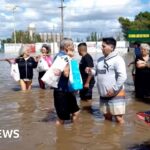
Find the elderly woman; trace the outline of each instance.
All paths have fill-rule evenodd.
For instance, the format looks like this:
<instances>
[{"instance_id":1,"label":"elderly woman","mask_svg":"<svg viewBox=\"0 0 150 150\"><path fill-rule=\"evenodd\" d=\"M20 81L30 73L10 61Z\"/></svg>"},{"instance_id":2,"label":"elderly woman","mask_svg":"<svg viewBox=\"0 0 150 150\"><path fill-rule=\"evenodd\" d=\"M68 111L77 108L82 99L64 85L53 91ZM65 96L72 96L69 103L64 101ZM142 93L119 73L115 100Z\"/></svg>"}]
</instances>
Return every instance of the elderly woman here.
<instances>
[{"instance_id":1,"label":"elderly woman","mask_svg":"<svg viewBox=\"0 0 150 150\"><path fill-rule=\"evenodd\" d=\"M19 83L21 87L22 92L23 91L30 90L32 85L33 71L33 69L37 67L37 60L30 56L31 51L31 47L28 45L22 45L19 51L19 57L15 59L14 58L8 59L4 59L4 60L9 62L11 64L16 64L17 62L18 66L16 71L16 67L14 71L13 69L15 68L12 69L15 74L13 73L12 77L13 77L15 81L18 81L19 79ZM18 76L16 77L13 76Z\"/></svg>"},{"instance_id":2,"label":"elderly woman","mask_svg":"<svg viewBox=\"0 0 150 150\"><path fill-rule=\"evenodd\" d=\"M16 59L15 60L16 63L18 63L18 67L20 75L20 81L19 81L21 88L22 91L29 90L31 89L32 84L33 72L33 68L36 68L37 67L37 63L34 58L30 56L31 50L31 48L27 45L22 45L22 47L20 49L19 53L19 57Z\"/></svg>"},{"instance_id":3,"label":"elderly woman","mask_svg":"<svg viewBox=\"0 0 150 150\"><path fill-rule=\"evenodd\" d=\"M150 59L149 55L150 47L148 44L144 43L142 43L140 47L141 51L141 56L138 56L135 61L136 70L135 81L135 87L136 97L140 98L144 98L146 96L150 96Z\"/></svg>"}]
</instances>

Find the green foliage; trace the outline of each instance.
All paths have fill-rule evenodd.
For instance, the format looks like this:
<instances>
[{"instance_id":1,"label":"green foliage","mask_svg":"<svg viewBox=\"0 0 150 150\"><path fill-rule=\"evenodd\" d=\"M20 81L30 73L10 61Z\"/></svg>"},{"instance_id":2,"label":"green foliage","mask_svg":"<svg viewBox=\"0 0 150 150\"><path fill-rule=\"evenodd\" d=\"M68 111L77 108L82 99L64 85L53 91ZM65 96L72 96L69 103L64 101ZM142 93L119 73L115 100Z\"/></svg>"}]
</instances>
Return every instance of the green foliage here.
<instances>
[{"instance_id":1,"label":"green foliage","mask_svg":"<svg viewBox=\"0 0 150 150\"><path fill-rule=\"evenodd\" d=\"M127 18L120 17L118 20L121 25L122 29L125 39L127 39L127 34L128 30L150 30L150 12L140 12L137 16L136 14L134 21L131 21Z\"/></svg>"},{"instance_id":2,"label":"green foliage","mask_svg":"<svg viewBox=\"0 0 150 150\"><path fill-rule=\"evenodd\" d=\"M88 36L87 36L86 40L89 41L99 41L100 39L97 33L98 32L93 32Z\"/></svg>"},{"instance_id":3,"label":"green foliage","mask_svg":"<svg viewBox=\"0 0 150 150\"><path fill-rule=\"evenodd\" d=\"M30 35L29 37L29 33L30 32L26 31L18 30L20 31L16 31L16 43L30 43L41 42L41 40L40 35L35 33L33 34L33 38L31 39ZM2 42L3 43L14 43L14 34L13 32L11 38L4 39Z\"/></svg>"}]
</instances>

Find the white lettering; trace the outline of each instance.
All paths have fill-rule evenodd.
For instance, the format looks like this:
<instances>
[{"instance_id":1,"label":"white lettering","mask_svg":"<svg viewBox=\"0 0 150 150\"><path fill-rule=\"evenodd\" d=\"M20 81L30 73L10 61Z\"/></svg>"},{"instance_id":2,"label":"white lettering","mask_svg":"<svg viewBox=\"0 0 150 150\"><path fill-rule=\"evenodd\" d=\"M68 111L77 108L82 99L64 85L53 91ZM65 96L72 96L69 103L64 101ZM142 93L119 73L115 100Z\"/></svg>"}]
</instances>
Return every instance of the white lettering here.
<instances>
[{"instance_id":1,"label":"white lettering","mask_svg":"<svg viewBox=\"0 0 150 150\"><path fill-rule=\"evenodd\" d=\"M18 137L19 139L19 130L14 130L14 136L13 137L17 139Z\"/></svg>"},{"instance_id":2,"label":"white lettering","mask_svg":"<svg viewBox=\"0 0 150 150\"><path fill-rule=\"evenodd\" d=\"M13 130L2 130L3 132L3 137L6 138L12 138Z\"/></svg>"},{"instance_id":3,"label":"white lettering","mask_svg":"<svg viewBox=\"0 0 150 150\"><path fill-rule=\"evenodd\" d=\"M0 138L2 138L2 130L0 130Z\"/></svg>"},{"instance_id":4,"label":"white lettering","mask_svg":"<svg viewBox=\"0 0 150 150\"><path fill-rule=\"evenodd\" d=\"M19 130L17 129L13 129L15 130L0 130L0 138L6 138L4 139L9 138L15 138L15 139L19 138Z\"/></svg>"}]
</instances>

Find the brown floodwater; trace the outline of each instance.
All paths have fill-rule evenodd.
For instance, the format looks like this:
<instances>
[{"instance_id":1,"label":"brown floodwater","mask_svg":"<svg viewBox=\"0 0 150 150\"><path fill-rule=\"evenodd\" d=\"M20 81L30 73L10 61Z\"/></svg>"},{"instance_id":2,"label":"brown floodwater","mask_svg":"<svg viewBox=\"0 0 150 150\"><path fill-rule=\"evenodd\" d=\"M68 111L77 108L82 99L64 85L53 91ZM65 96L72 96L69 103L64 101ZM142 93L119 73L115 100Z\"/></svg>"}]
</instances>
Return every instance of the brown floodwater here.
<instances>
[{"instance_id":1,"label":"brown floodwater","mask_svg":"<svg viewBox=\"0 0 150 150\"><path fill-rule=\"evenodd\" d=\"M141 121L136 117L136 113L140 111L150 110L150 104L141 100L141 101L134 97L134 88L132 79L131 74L131 68L127 68L128 78L125 84L126 91L127 95L127 108L125 116L125 125L119 125L114 122L105 121L102 114L99 110L99 98L96 87L94 88L92 105L86 102L80 102L78 94L77 97L78 103L81 109L80 121L75 124L69 123L71 122L66 122L64 126L59 127L55 126L56 114L53 103L53 90L48 88L45 90L40 89L37 81L38 79L36 69L34 73L33 86L32 91L24 92L20 91L18 84L14 81L12 79L10 75L10 65L6 62L0 62L0 150L68 150L146 150L150 149L150 126ZM2 138L2 130L19 130L19 138ZM130 61L132 57L130 54L126 54L125 57L126 64ZM11 57L10 55L0 54L0 58ZM93 53L93 57L96 59L98 55Z\"/></svg>"}]
</instances>

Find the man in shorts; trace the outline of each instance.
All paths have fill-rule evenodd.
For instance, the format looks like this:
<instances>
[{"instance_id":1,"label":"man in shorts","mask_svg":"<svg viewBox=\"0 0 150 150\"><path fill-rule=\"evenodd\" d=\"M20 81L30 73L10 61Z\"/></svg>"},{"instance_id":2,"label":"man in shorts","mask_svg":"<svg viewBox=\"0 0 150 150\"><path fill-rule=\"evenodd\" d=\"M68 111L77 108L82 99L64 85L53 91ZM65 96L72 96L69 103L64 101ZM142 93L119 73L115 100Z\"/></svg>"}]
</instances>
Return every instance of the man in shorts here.
<instances>
[{"instance_id":1,"label":"man in shorts","mask_svg":"<svg viewBox=\"0 0 150 150\"><path fill-rule=\"evenodd\" d=\"M79 113L79 108L77 103L76 98L73 92L70 92L68 88L69 72L69 63L65 68L61 74L60 79L58 84L58 88L54 88L54 104L58 118L57 122L56 120L56 125L60 125L65 123L63 122L66 120L70 120L70 119L74 122L78 119ZM74 50L73 40L72 42L72 40L68 38L64 38L60 43L60 49L59 53L55 56L54 60L55 62L55 58L59 56L61 57L62 56L64 57L65 55L70 57L70 53L71 55ZM59 70L54 72L56 73L54 74L58 74L60 73Z\"/></svg>"},{"instance_id":2,"label":"man in shorts","mask_svg":"<svg viewBox=\"0 0 150 150\"><path fill-rule=\"evenodd\" d=\"M103 38L102 43L102 51L104 55L97 60L97 64L95 68L95 71L94 69L86 68L86 71L89 73L96 74L97 76L97 83L98 91L100 95L100 103L101 111L103 112L105 119L110 120L112 120L112 117L115 117L115 120L119 123L121 124L124 123L123 115L125 114L125 109L126 105L125 98L124 83L127 77L125 63L122 57L118 55L116 51L115 50L116 45L116 41L114 38L110 37L111 38Z\"/></svg>"}]
</instances>

